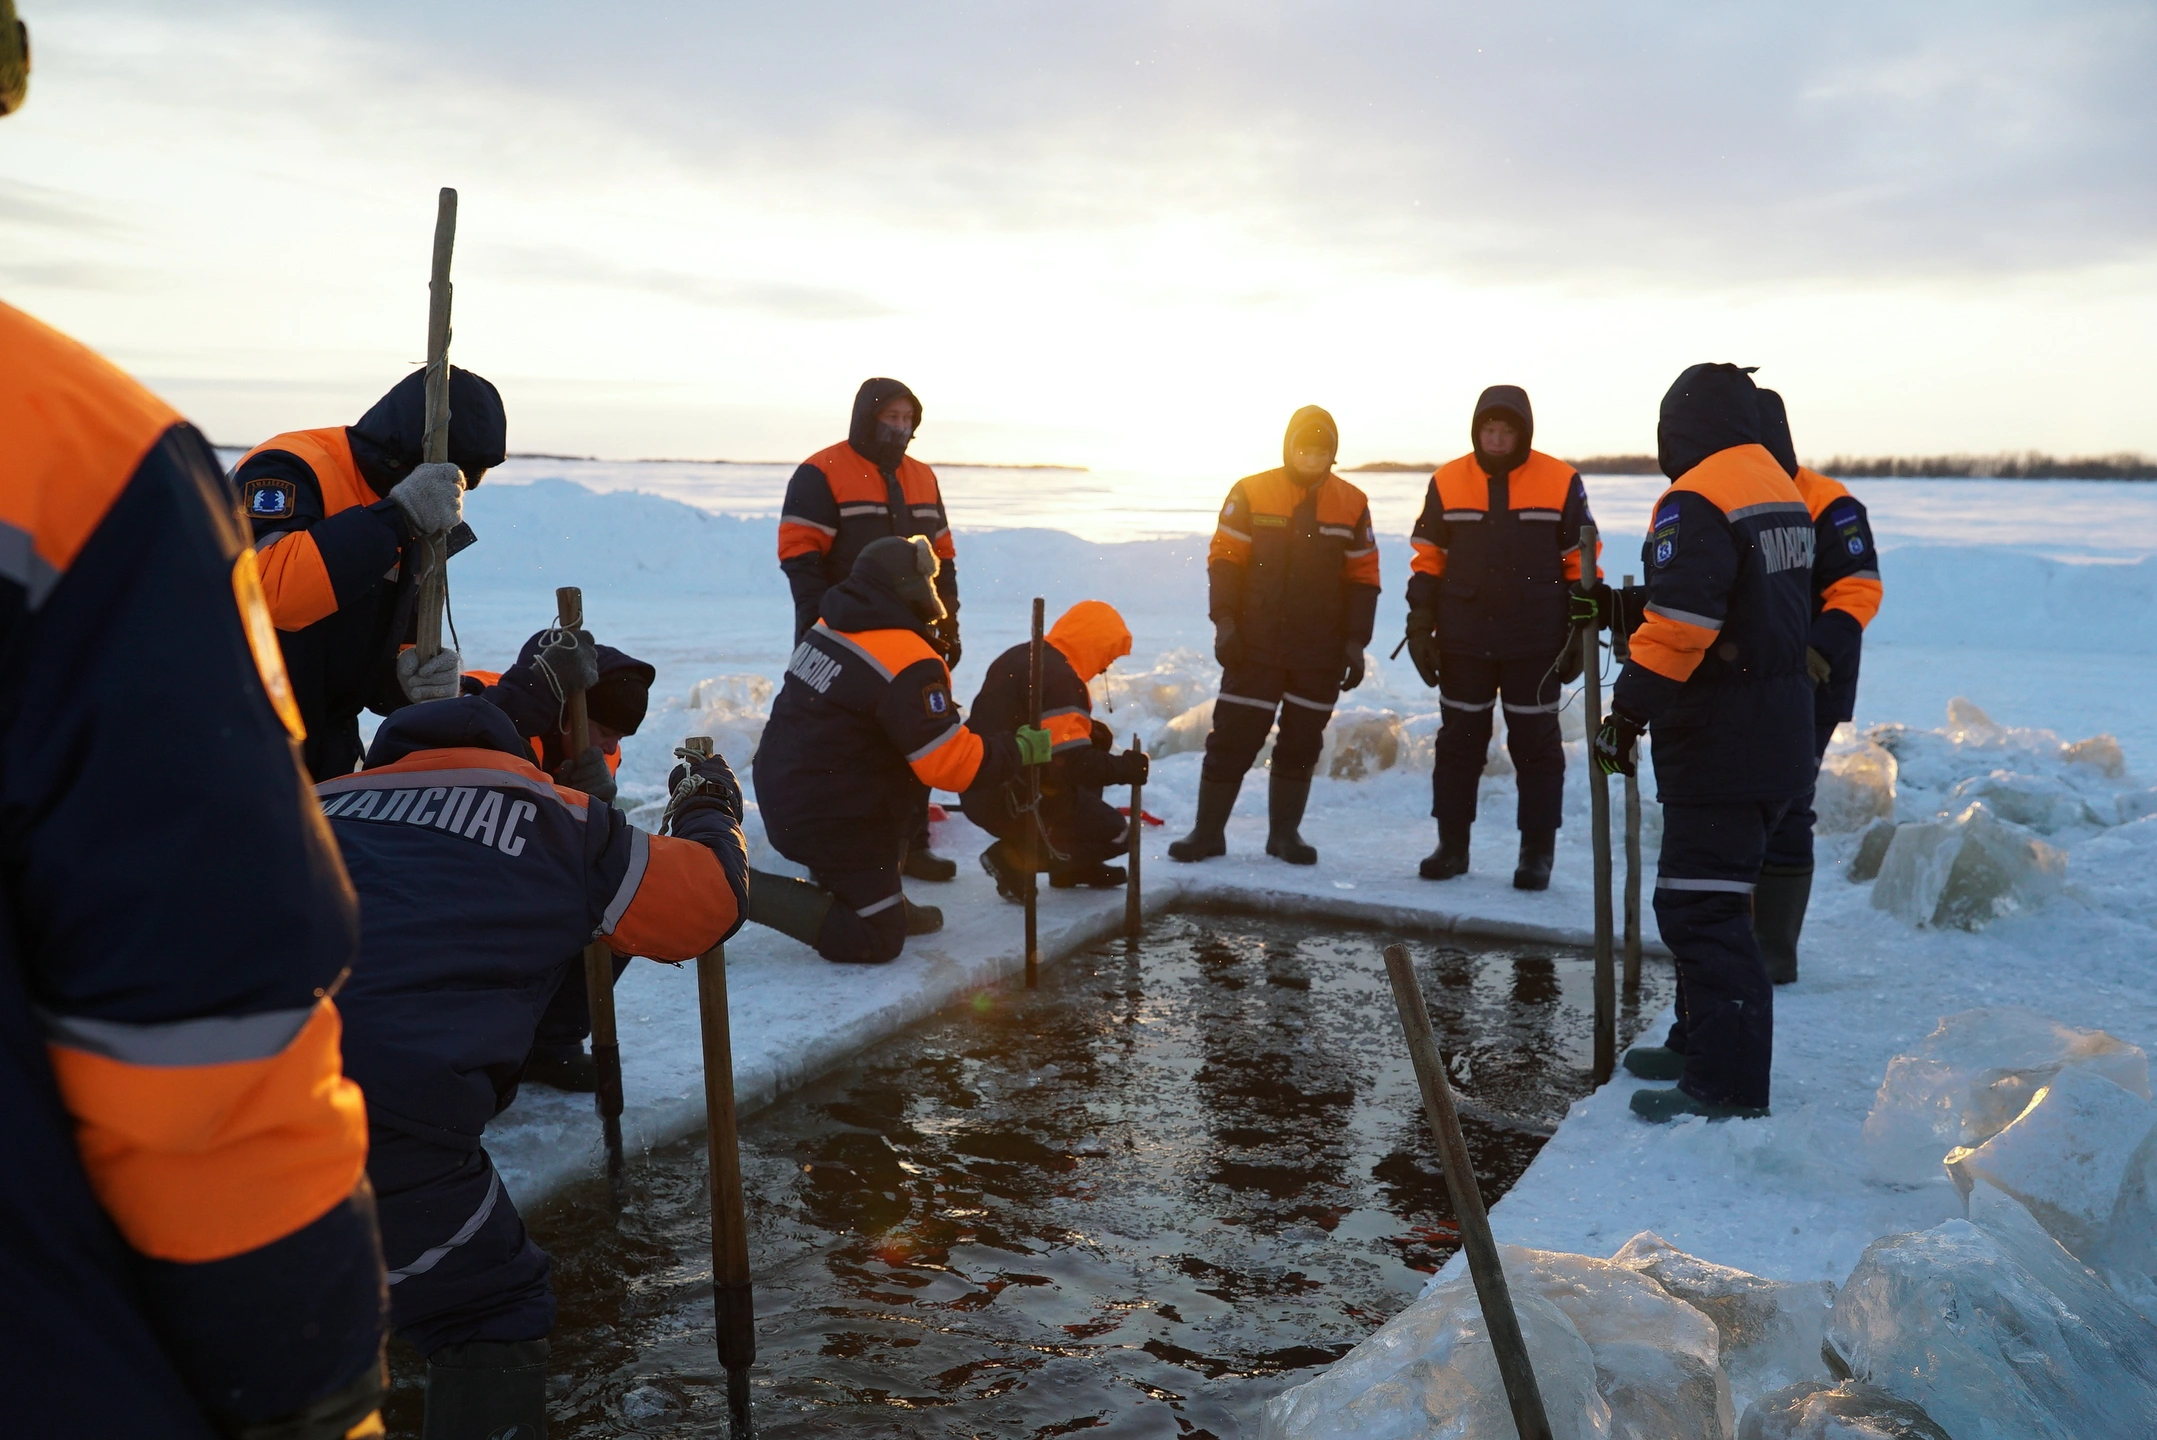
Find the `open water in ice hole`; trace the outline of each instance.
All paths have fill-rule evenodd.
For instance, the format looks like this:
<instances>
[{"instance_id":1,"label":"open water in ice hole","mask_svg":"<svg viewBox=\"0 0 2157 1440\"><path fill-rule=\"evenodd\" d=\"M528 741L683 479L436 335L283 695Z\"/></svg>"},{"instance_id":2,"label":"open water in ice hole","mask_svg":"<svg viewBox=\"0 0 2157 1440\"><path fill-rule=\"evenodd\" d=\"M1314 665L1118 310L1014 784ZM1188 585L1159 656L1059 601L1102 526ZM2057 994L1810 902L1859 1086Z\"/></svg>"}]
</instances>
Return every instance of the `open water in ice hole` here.
<instances>
[{"instance_id":1,"label":"open water in ice hole","mask_svg":"<svg viewBox=\"0 0 2157 1440\"><path fill-rule=\"evenodd\" d=\"M1231 914L1183 913L1154 920L1139 948L1103 942L1047 969L1034 993L1012 984L982 991L748 1118L742 1129L759 1336L754 1392L759 1436L1236 1436L1252 1426L1265 1399L1326 1365L1403 1307L1458 1242L1379 955L1389 937L1373 930ZM724 1375L714 1353L704 1146L702 1137L630 1157L628 1207L616 1221L600 1180L576 1184L526 1218L553 1258L557 1299L550 1433L556 1437L724 1435ZM1486 1203L1513 1185L1572 1101L1590 1090L1592 960L1547 945L1411 942L1436 1029L1469 1114L1464 1125ZM423 1365L411 1350L393 1345L392 1435L417 1435ZM1621 1044L1670 1000L1669 965L1651 962L1637 1000L1620 1005Z\"/></svg>"}]
</instances>

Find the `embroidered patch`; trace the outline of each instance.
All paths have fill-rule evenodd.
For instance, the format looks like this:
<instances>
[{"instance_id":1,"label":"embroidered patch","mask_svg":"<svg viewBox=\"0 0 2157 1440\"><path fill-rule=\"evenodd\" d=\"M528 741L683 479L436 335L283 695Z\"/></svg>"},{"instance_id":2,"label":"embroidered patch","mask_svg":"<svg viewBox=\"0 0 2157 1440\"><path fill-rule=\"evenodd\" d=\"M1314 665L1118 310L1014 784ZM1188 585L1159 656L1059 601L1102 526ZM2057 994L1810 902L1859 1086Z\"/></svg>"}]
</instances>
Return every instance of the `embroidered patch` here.
<instances>
[{"instance_id":1,"label":"embroidered patch","mask_svg":"<svg viewBox=\"0 0 2157 1440\"><path fill-rule=\"evenodd\" d=\"M1657 568L1665 567L1674 555L1679 526L1680 508L1673 501L1659 509L1654 518L1652 559Z\"/></svg>"},{"instance_id":2,"label":"embroidered patch","mask_svg":"<svg viewBox=\"0 0 2157 1440\"><path fill-rule=\"evenodd\" d=\"M1865 544L1863 539L1860 535L1852 534L1846 540L1846 546L1848 553L1854 556L1862 556L1865 552Z\"/></svg>"},{"instance_id":3,"label":"embroidered patch","mask_svg":"<svg viewBox=\"0 0 2157 1440\"><path fill-rule=\"evenodd\" d=\"M243 488L242 501L245 513L251 521L273 521L291 518L296 508L296 485L291 481L275 478L264 478L251 481Z\"/></svg>"},{"instance_id":4,"label":"embroidered patch","mask_svg":"<svg viewBox=\"0 0 2157 1440\"><path fill-rule=\"evenodd\" d=\"M1286 516L1254 514L1251 521L1254 526L1270 528L1287 528L1290 519Z\"/></svg>"},{"instance_id":5,"label":"embroidered patch","mask_svg":"<svg viewBox=\"0 0 2157 1440\"><path fill-rule=\"evenodd\" d=\"M947 687L941 684L932 684L924 687L922 694L922 701L925 712L932 719L945 719L952 713L953 705Z\"/></svg>"}]
</instances>

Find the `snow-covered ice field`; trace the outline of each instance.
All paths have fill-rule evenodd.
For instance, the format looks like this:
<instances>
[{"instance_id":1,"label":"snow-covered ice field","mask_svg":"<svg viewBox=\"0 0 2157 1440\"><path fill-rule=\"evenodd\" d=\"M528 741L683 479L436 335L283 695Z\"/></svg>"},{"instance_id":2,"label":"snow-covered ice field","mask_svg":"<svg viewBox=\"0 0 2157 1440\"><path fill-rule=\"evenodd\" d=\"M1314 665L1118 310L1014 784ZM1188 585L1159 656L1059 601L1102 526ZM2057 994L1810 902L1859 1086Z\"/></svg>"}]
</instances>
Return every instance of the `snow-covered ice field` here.
<instances>
[{"instance_id":1,"label":"snow-covered ice field","mask_svg":"<svg viewBox=\"0 0 2157 1440\"><path fill-rule=\"evenodd\" d=\"M1780 1279L1844 1279L1870 1240L1962 1213L1945 1175L1919 1185L1885 1185L1869 1169L1858 1137L1890 1058L1913 1048L1943 1014L2012 1004L2157 1047L2157 795L2157 486L1902 480L1861 485L1883 547L1887 602L1867 645L1857 728L1897 724L1897 819L1955 813L1990 782L2010 807L2063 796L2039 838L2066 857L2058 893L2011 902L1984 930L1916 928L1871 904L1875 886L1846 879L1858 834L1823 835L1799 984L1778 990L1773 1118L1759 1123L1647 1127L1628 1115L1625 1077L1582 1102L1492 1217L1501 1241L1604 1256L1644 1228L1705 1259ZM515 461L469 497L467 514L482 539L453 568L453 608L468 664L497 666L550 617L555 584L581 584L595 631L659 666L650 719L625 746L624 804L654 801L679 736L712 732L742 771L788 649L790 606L771 551L782 467L652 467ZM1415 879L1414 862L1431 847L1427 772L1436 698L1386 652L1398 635L1408 525L1420 476L1363 475L1380 515L1386 589L1371 681L1342 708L1376 712L1342 764L1365 778L1321 780L1303 833L1321 849L1321 865L1301 871L1262 857L1263 783L1248 785L1226 860L1183 868L1161 852L1189 817L1199 755L1173 752L1156 763L1147 806L1170 822L1146 836L1152 904L1199 896L1428 927L1493 930L1585 942L1591 924L1586 782L1575 739L1555 883L1540 897L1511 891L1511 778L1486 778L1473 876L1440 886ZM948 474L958 536L967 652L955 688L969 695L990 655L1022 638L1027 598L1045 593L1051 614L1087 595L1119 605L1138 639L1121 675L1160 667L1154 683L1122 686L1111 726L1175 748L1168 717L1209 696L1203 536L1117 541L1043 528L1031 487L1066 484L1055 471ZM840 969L755 926L728 948L738 1088L746 1110L1019 965L1017 919L971 862L985 837L955 819L937 837L962 877L915 893L944 907L948 927L882 970ZM633 1145L672 1139L702 1123L693 974L639 961L624 975L619 1000ZM488 1138L514 1193L527 1202L597 1162L590 1101L530 1087ZM1591 482L1611 574L1638 569L1638 537L1656 482L1609 478ZM1120 896L1044 892L1043 941L1056 954L1112 930ZM2103 731L2121 742L2126 774L2064 758L2060 746ZM697 488L697 472L755 468L756 486ZM1947 725L1948 701L1965 695L1998 723ZM1009 503L986 505L960 484L974 476Z\"/></svg>"}]
</instances>

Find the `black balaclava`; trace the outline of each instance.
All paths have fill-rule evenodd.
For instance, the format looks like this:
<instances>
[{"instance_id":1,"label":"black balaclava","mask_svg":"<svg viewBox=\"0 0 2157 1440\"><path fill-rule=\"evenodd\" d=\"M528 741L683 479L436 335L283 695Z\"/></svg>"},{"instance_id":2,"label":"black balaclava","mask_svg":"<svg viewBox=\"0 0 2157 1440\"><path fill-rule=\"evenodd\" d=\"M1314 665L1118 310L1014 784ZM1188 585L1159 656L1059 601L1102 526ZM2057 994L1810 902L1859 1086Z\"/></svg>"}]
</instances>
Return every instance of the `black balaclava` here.
<instances>
[{"instance_id":1,"label":"black balaclava","mask_svg":"<svg viewBox=\"0 0 2157 1440\"><path fill-rule=\"evenodd\" d=\"M1523 388L1511 385L1493 385L1484 390L1478 400L1471 421L1471 442L1477 462L1487 475L1497 476L1508 474L1526 461L1532 443L1534 424L1529 398ZM1518 435L1513 451L1505 456L1489 455L1483 449L1480 434L1485 419L1494 414L1509 420Z\"/></svg>"},{"instance_id":2,"label":"black balaclava","mask_svg":"<svg viewBox=\"0 0 2157 1440\"><path fill-rule=\"evenodd\" d=\"M1322 436L1329 453L1338 455L1338 428L1331 414L1319 406L1304 406L1294 413L1284 434L1283 449L1283 468L1291 482L1307 488L1323 481L1325 474L1307 480L1293 466L1292 453L1298 438Z\"/></svg>"},{"instance_id":3,"label":"black balaclava","mask_svg":"<svg viewBox=\"0 0 2157 1440\"><path fill-rule=\"evenodd\" d=\"M1800 467L1796 456L1784 401L1776 390L1761 388L1756 391L1761 427L1761 442L1794 481Z\"/></svg>"},{"instance_id":4,"label":"black balaclava","mask_svg":"<svg viewBox=\"0 0 2157 1440\"><path fill-rule=\"evenodd\" d=\"M854 401L847 443L879 467L886 469L897 466L921 423L922 407L918 397L904 384L894 379L875 377L862 382ZM878 413L895 399L902 398L912 401L916 412L915 429L902 436L887 433L890 428L879 425Z\"/></svg>"},{"instance_id":5,"label":"black balaclava","mask_svg":"<svg viewBox=\"0 0 2157 1440\"><path fill-rule=\"evenodd\" d=\"M346 428L356 464L374 491L384 495L422 463L425 422L425 370L411 371L374 404L356 424ZM449 459L465 473L468 486L478 484L483 472L506 459L506 416L498 390L480 375L451 366Z\"/></svg>"},{"instance_id":6,"label":"black balaclava","mask_svg":"<svg viewBox=\"0 0 2157 1440\"><path fill-rule=\"evenodd\" d=\"M948 614L933 584L941 564L926 538L893 536L871 541L858 555L851 576L895 594L923 624L931 624Z\"/></svg>"},{"instance_id":7,"label":"black balaclava","mask_svg":"<svg viewBox=\"0 0 2157 1440\"><path fill-rule=\"evenodd\" d=\"M1659 468L1673 482L1712 455L1735 446L1763 443L1758 391L1750 377L1751 370L1727 363L1702 363L1685 369L1662 398L1657 434Z\"/></svg>"}]
</instances>

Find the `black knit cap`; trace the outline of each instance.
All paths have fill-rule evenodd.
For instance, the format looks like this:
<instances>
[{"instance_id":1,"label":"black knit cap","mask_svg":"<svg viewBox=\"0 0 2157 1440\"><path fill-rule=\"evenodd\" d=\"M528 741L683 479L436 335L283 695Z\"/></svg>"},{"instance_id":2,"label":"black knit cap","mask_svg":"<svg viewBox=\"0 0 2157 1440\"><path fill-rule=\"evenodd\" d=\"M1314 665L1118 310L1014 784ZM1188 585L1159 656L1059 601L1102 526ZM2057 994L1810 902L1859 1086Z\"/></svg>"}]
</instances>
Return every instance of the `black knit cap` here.
<instances>
[{"instance_id":1,"label":"black knit cap","mask_svg":"<svg viewBox=\"0 0 2157 1440\"><path fill-rule=\"evenodd\" d=\"M371 484L381 493L403 479L422 462L426 409L424 368L410 372L377 401L356 424L347 427L355 458ZM449 459L466 474L468 484L476 483L482 471L501 464L506 457L506 416L501 398L493 384L477 374L451 366Z\"/></svg>"}]
</instances>

